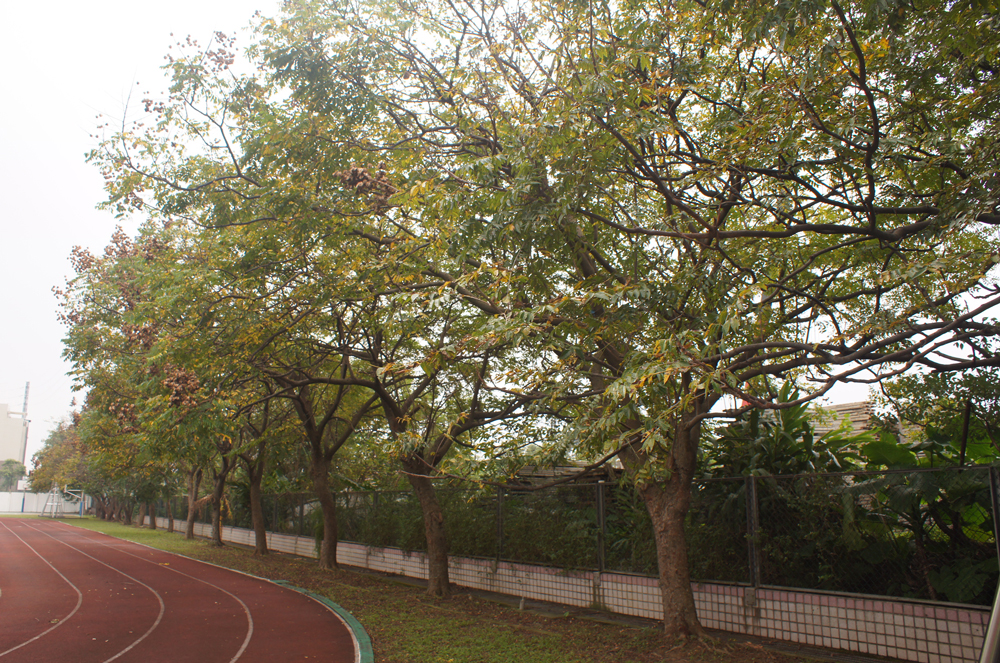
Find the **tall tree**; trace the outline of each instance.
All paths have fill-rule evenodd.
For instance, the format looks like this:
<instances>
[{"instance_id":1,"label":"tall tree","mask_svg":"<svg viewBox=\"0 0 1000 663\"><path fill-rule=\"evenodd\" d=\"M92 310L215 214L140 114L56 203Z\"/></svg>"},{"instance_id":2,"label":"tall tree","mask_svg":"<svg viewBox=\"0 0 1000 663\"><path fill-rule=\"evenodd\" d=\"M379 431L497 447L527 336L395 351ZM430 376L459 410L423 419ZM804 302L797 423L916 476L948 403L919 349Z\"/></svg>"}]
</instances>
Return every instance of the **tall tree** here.
<instances>
[{"instance_id":1,"label":"tall tree","mask_svg":"<svg viewBox=\"0 0 1000 663\"><path fill-rule=\"evenodd\" d=\"M997 333L983 316L1000 302L989 274L996 263L998 52L996 17L979 4L958 4L944 21L930 3L881 7L833 2L771 7L694 2L615 5L471 3L374 6L367 3L294 3L283 20L263 22L268 61L300 102L339 116L360 112L370 122L342 124L354 133L340 137L388 162L411 164L394 202L436 224L461 258L454 283L491 289L478 299L496 308L488 334L499 342L531 338L534 360L511 381L587 400L572 431L582 450L617 453L645 501L655 528L666 631L700 633L689 582L683 529L702 426L726 394L758 407L795 407L842 382L872 383L920 364L941 372L969 364L946 349ZM773 379L796 374L812 385L798 400L776 405Z\"/></svg>"},{"instance_id":2,"label":"tall tree","mask_svg":"<svg viewBox=\"0 0 1000 663\"><path fill-rule=\"evenodd\" d=\"M376 5L357 2L290 2L281 18L261 19L254 53L266 68L250 76L217 76L234 60L228 42L174 63L174 88L151 129L116 136L95 155L109 175L110 204L257 239L233 244L233 274L260 269L289 320L257 345L269 349L278 337L301 353L257 363L296 398L320 385L374 389L390 421L397 397L383 398L377 382L398 377L403 403L431 373L417 356L457 356L450 343L430 353L446 316L432 316L420 336L381 336L385 299L406 312L407 295L432 305L438 295L477 312L457 347L520 353L497 387L577 408L567 434L581 455L619 458L644 499L654 524L666 632L700 634L689 578L683 528L704 423L728 415L717 406L727 396L759 407L794 408L843 382L872 383L918 366L941 372L998 361L950 352L954 343L975 343L999 331L986 316L1000 301L991 273L997 261L1000 31L985 4L959 3L943 21L931 4L799 3L777 7L696 2L602 4L477 2ZM363 349L379 339L407 350L401 372ZM778 403L775 382L790 376L809 386L798 399ZM325 375L300 370L326 361ZM310 364L307 352L327 350Z\"/></svg>"}]
</instances>

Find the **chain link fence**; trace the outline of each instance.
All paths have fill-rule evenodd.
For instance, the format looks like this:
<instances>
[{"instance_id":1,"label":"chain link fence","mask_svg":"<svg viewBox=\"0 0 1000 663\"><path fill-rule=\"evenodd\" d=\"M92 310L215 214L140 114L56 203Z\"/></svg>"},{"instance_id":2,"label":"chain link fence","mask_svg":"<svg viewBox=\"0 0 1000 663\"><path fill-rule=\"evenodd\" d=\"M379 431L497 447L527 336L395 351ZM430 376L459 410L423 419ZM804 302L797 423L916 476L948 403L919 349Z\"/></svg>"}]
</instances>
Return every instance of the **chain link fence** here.
<instances>
[{"instance_id":1,"label":"chain link fence","mask_svg":"<svg viewBox=\"0 0 1000 663\"><path fill-rule=\"evenodd\" d=\"M820 590L983 605L991 604L1000 572L995 532L993 492L998 470L987 467L950 467L942 469L708 479L695 482L686 529L692 580ZM475 490L440 488L437 492L445 520L451 555L547 565L572 570L595 570L657 575L656 554L651 521L642 499L633 488L608 483L563 485L535 492L509 488ZM425 549L421 510L417 499L408 491L346 492L337 494L340 540L413 551ZM265 496L264 517L269 531L312 536L320 529L319 506L310 493ZM252 528L247 495L238 489L231 491L224 514L226 525ZM175 500L174 518L185 518L186 502ZM206 508L199 518L209 523L210 509Z\"/></svg>"}]
</instances>

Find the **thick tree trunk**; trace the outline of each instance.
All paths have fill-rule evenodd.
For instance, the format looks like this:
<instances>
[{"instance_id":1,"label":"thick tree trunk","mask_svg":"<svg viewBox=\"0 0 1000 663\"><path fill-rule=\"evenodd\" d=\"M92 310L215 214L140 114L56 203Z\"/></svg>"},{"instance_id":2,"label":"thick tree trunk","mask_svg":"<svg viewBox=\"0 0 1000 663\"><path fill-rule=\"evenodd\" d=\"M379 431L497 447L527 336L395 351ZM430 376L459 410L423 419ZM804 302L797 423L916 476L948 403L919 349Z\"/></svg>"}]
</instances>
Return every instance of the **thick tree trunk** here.
<instances>
[{"instance_id":1,"label":"thick tree trunk","mask_svg":"<svg viewBox=\"0 0 1000 663\"><path fill-rule=\"evenodd\" d=\"M188 508L186 524L185 538L190 540L195 538L194 531L194 526L197 514L197 497L203 475L203 471L199 468L191 471L189 475L188 490Z\"/></svg>"},{"instance_id":2,"label":"thick tree trunk","mask_svg":"<svg viewBox=\"0 0 1000 663\"><path fill-rule=\"evenodd\" d=\"M140 506L136 525L141 528L145 525L145 520L147 509L147 503L141 503Z\"/></svg>"},{"instance_id":3,"label":"thick tree trunk","mask_svg":"<svg viewBox=\"0 0 1000 663\"><path fill-rule=\"evenodd\" d=\"M684 525L690 505L692 480L697 466L697 452L702 427L697 414L709 410L714 400L698 399L689 409L680 415L674 429L674 438L668 451L658 458L666 477L646 482L637 480L637 487L651 517L657 554L659 583L663 607L663 627L666 635L676 637L705 635L705 631L697 617L691 585ZM629 446L620 456L628 473L634 478L653 461L642 451Z\"/></svg>"},{"instance_id":4,"label":"thick tree trunk","mask_svg":"<svg viewBox=\"0 0 1000 663\"><path fill-rule=\"evenodd\" d=\"M150 519L149 528L153 530L157 529L157 513L156 506L155 502L149 503L148 511Z\"/></svg>"},{"instance_id":5,"label":"thick tree trunk","mask_svg":"<svg viewBox=\"0 0 1000 663\"><path fill-rule=\"evenodd\" d=\"M320 546L318 561L320 567L326 569L339 568L337 557L337 546L339 538L335 499L330 489L329 482L329 475L330 461L318 459L314 456L311 470L314 492L321 505L323 521L323 536Z\"/></svg>"},{"instance_id":6,"label":"thick tree trunk","mask_svg":"<svg viewBox=\"0 0 1000 663\"><path fill-rule=\"evenodd\" d=\"M255 555L268 555L267 536L266 526L262 506L261 484L263 475L263 469L262 466L258 472L249 471L250 479L250 502L253 527L255 534Z\"/></svg>"},{"instance_id":7,"label":"thick tree trunk","mask_svg":"<svg viewBox=\"0 0 1000 663\"><path fill-rule=\"evenodd\" d=\"M676 636L703 635L704 631L697 617L690 579L684 524L690 503L690 481L674 473L671 478L642 488L640 492L652 520L658 563L659 586L661 591L663 611L663 627L666 634Z\"/></svg>"},{"instance_id":8,"label":"thick tree trunk","mask_svg":"<svg viewBox=\"0 0 1000 663\"><path fill-rule=\"evenodd\" d=\"M420 458L407 458L403 462L407 477L420 503L423 517L428 559L428 579L427 594L438 597L450 597L447 538L443 514L431 481L426 475L426 465Z\"/></svg>"},{"instance_id":9,"label":"thick tree trunk","mask_svg":"<svg viewBox=\"0 0 1000 663\"><path fill-rule=\"evenodd\" d=\"M255 555L268 555L267 532L263 509L261 485L266 468L266 442L264 438L259 436L257 440L255 454L246 453L239 456L243 460L249 482L249 496L252 524L255 535Z\"/></svg>"},{"instance_id":10,"label":"thick tree trunk","mask_svg":"<svg viewBox=\"0 0 1000 663\"><path fill-rule=\"evenodd\" d=\"M211 536L213 545L219 547L225 546L222 539L222 508L228 470L228 468L224 462L222 471L214 478L212 498L212 531Z\"/></svg>"}]
</instances>

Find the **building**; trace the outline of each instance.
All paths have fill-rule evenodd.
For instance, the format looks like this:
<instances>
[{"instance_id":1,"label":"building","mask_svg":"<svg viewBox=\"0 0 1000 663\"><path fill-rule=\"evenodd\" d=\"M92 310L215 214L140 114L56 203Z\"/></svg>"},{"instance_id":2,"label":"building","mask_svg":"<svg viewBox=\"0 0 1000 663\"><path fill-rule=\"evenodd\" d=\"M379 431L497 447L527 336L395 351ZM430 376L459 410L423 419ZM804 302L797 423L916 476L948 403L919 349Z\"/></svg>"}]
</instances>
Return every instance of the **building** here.
<instances>
[{"instance_id":1,"label":"building","mask_svg":"<svg viewBox=\"0 0 1000 663\"><path fill-rule=\"evenodd\" d=\"M817 437L828 434L846 424L849 432L854 433L860 433L872 429L875 423L873 405L869 400L857 402L817 407L814 410L812 419Z\"/></svg>"},{"instance_id":2,"label":"building","mask_svg":"<svg viewBox=\"0 0 1000 663\"><path fill-rule=\"evenodd\" d=\"M0 404L0 462L8 459L12 459L24 464L25 459L28 425L28 420L20 413L10 411L8 404Z\"/></svg>"}]
</instances>

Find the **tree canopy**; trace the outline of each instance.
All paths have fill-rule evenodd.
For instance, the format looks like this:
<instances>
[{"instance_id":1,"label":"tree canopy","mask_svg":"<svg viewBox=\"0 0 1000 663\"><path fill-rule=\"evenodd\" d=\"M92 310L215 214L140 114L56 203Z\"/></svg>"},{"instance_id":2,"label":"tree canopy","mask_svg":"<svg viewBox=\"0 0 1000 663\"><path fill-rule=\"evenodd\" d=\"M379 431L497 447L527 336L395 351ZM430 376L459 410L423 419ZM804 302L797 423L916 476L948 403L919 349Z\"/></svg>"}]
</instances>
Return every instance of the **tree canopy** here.
<instances>
[{"instance_id":1,"label":"tree canopy","mask_svg":"<svg viewBox=\"0 0 1000 663\"><path fill-rule=\"evenodd\" d=\"M792 2L778 6L701 1L597 3L302 1L256 21L254 42L242 53L223 35L204 50L191 44L168 65L173 82L169 97L147 99L148 122L109 136L91 156L106 174L110 209L151 219L149 238L183 235L170 279L149 290L148 320L126 322L121 331L174 328L157 356L197 347L195 364L172 363L213 382L213 399L227 399L237 374L272 383L268 398L291 398L308 430L306 393L327 390L335 407L318 419L339 424L307 434L337 447L375 410L408 477L432 476L459 439L476 459L474 428L515 417L559 424L556 448L590 460L618 459L642 495L654 523L667 632L699 633L688 577L683 525L705 423L758 408L793 409L843 383L875 384L918 367L935 375L1000 364L995 353L1000 172L1000 12L989 2L932 3ZM107 346L97 328L71 321L79 337ZM792 379L799 397L779 398L779 387ZM96 370L81 353L73 357L89 376ZM422 494L426 520L439 517ZM368 410L337 409L350 400Z\"/></svg>"}]
</instances>

